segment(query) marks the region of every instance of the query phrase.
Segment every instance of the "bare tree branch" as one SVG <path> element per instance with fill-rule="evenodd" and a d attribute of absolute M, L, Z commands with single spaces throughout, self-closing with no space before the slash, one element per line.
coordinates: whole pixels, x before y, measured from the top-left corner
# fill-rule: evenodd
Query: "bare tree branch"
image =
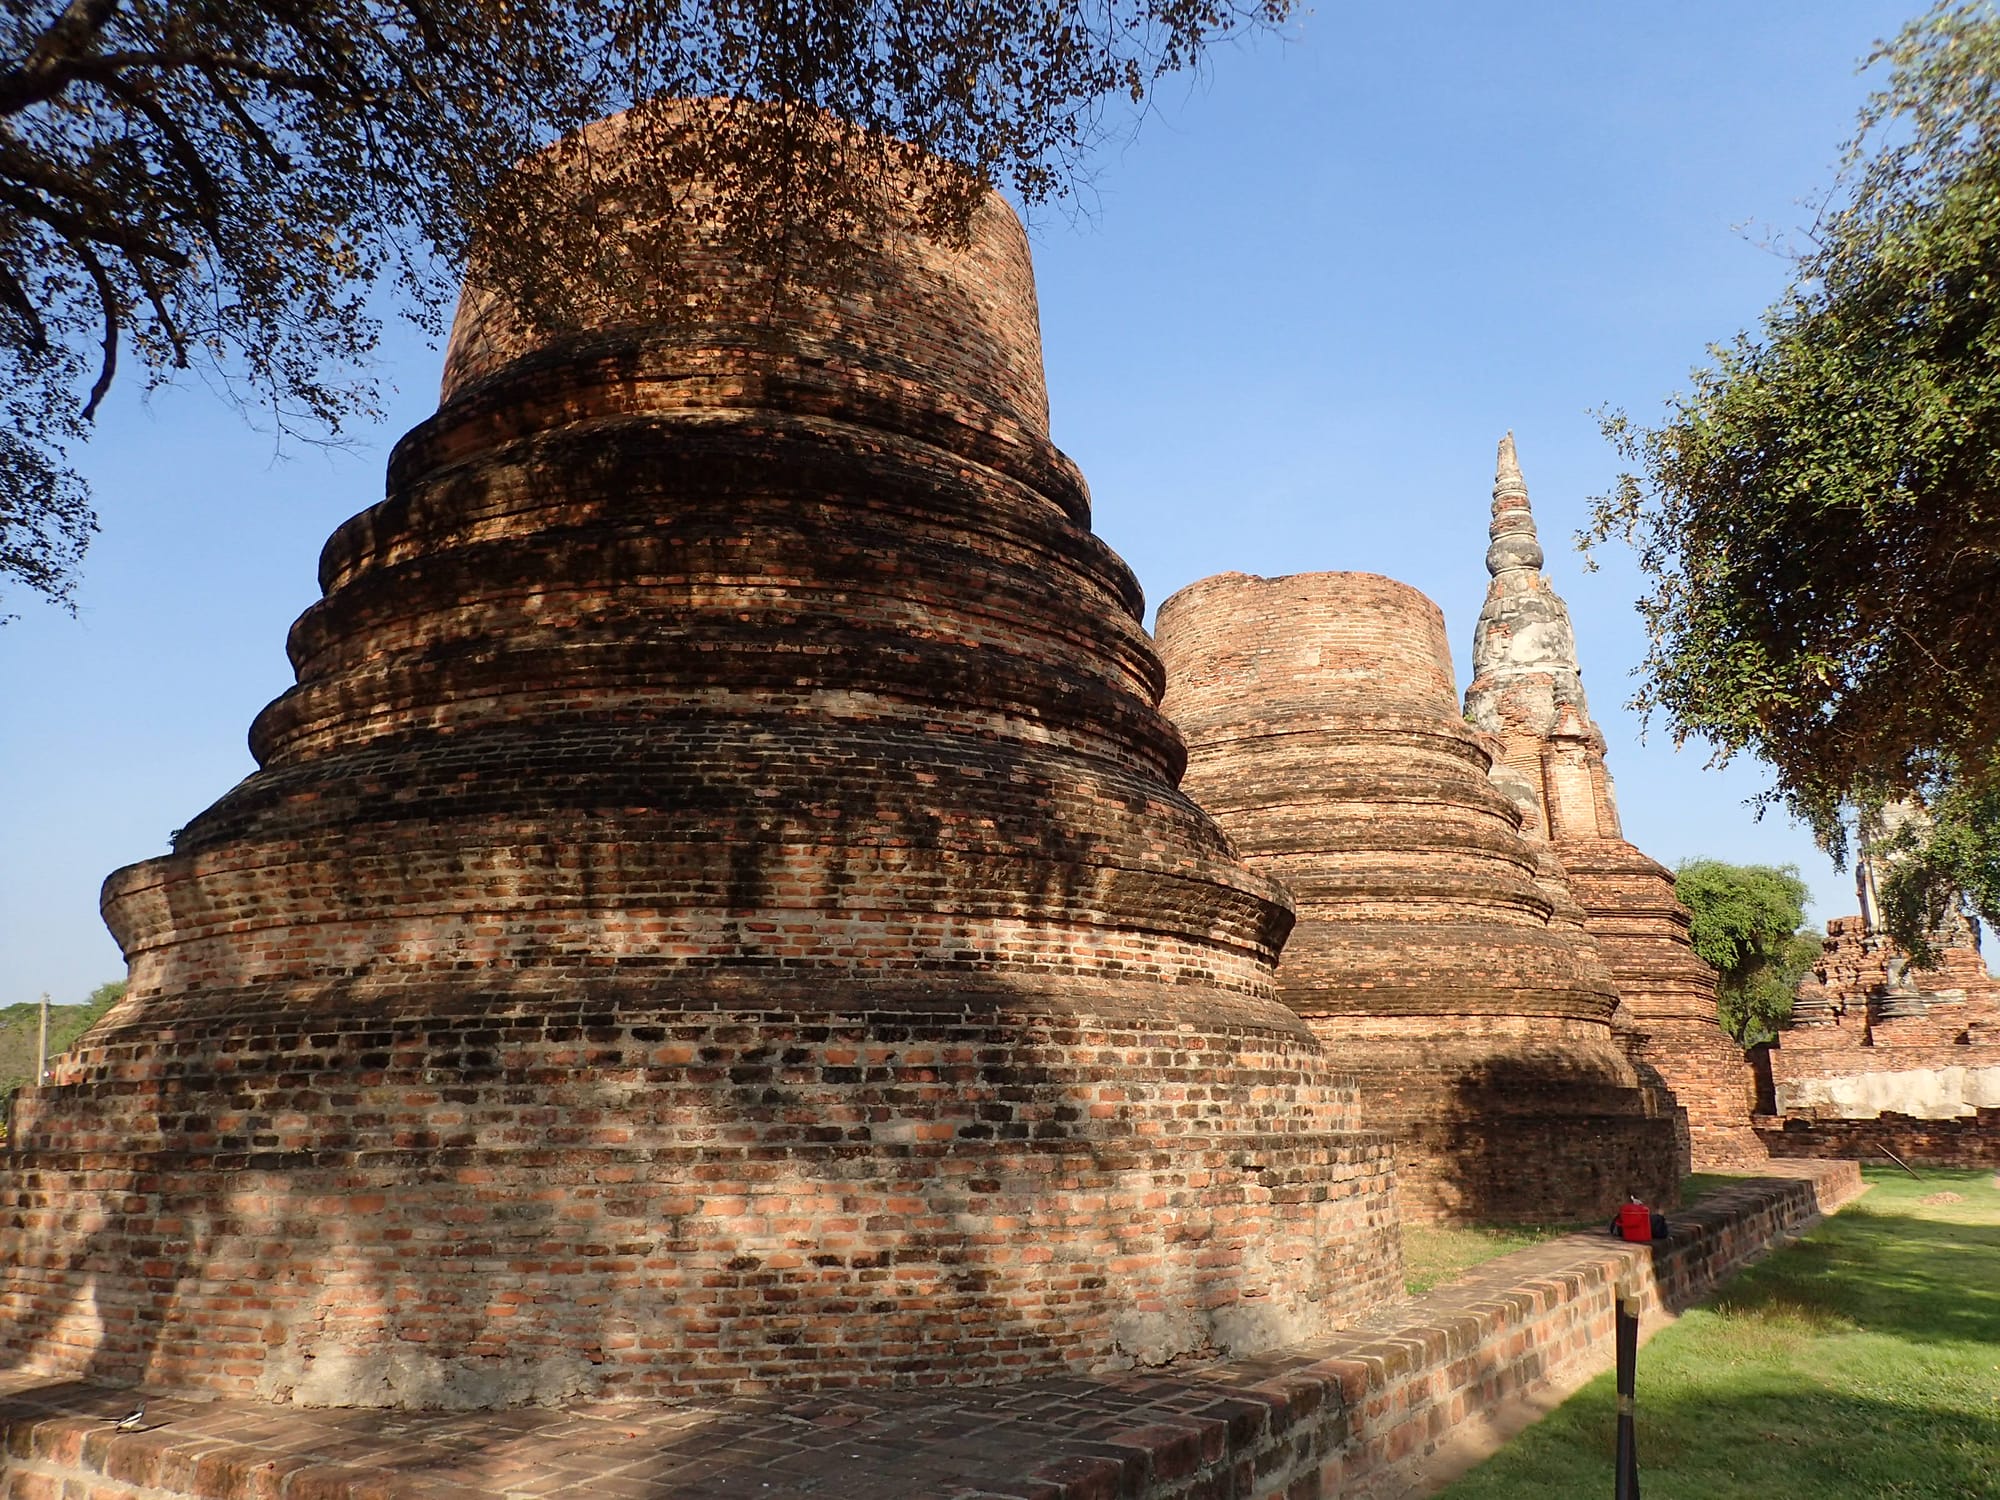
<path fill-rule="evenodd" d="M 191 263 L 188 255 L 121 222 L 104 220 L 71 212 L 51 203 L 0 178 L 0 203 L 11 204 L 27 216 L 49 225 L 73 244 L 95 243 L 116 248 L 134 256 L 148 258 L 179 269 Z"/>
<path fill-rule="evenodd" d="M 92 420 L 101 402 L 110 389 L 117 367 L 120 332 L 119 299 L 110 277 L 99 258 L 86 246 L 72 245 L 72 249 L 87 269 L 94 283 L 103 321 L 100 370 L 81 412 L 84 421 Z"/>
<path fill-rule="evenodd" d="M 593 212 L 627 223 L 629 205 L 666 203 L 699 181 L 701 210 L 730 220 L 779 304 L 788 277 L 835 275 L 854 247 L 888 232 L 962 237 L 986 183 L 1007 182 L 1030 205 L 1061 192 L 1101 131 L 1105 96 L 1143 100 L 1153 81 L 1239 29 L 1282 20 L 1293 0 L 54 0 L 17 0 L 0 66 L 0 406 L 0 576 L 62 597 L 90 516 L 64 452 L 100 409 L 122 357 L 156 382 L 190 366 L 243 408 L 265 412 L 284 434 L 334 431 L 375 399 L 361 368 L 379 336 L 368 298 L 387 275 L 421 326 L 438 327 L 476 234 L 486 225 L 481 272 L 555 326 L 579 314 L 576 268 L 622 280 L 669 317 L 682 273 L 672 242 L 616 248 Z M 585 208 L 547 209 L 553 178 L 515 169 L 594 117 L 690 94 L 724 102 L 648 126 L 647 153 L 601 176 Z"/>
<path fill-rule="evenodd" d="M 66 84 L 63 69 L 84 55 L 118 7 L 119 0 L 72 0 L 49 26 L 20 65 L 0 75 L 0 114 L 11 114 L 28 105 L 54 97 Z"/>
<path fill-rule="evenodd" d="M 40 354 L 47 351 L 50 344 L 47 328 L 27 289 L 5 264 L 0 262 L 0 303 L 20 318 L 27 331 L 30 351 Z"/>

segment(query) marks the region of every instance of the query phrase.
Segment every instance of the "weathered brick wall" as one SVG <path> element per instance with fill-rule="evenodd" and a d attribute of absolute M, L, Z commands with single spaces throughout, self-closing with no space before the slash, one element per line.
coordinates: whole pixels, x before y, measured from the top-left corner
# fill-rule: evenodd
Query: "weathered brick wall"
<path fill-rule="evenodd" d="M 1963 1044 L 1923 1045 L 1794 1046 L 1795 1033 L 1785 1032 L 1766 1054 L 1772 1084 L 1764 1108 L 1789 1120 L 1864 1120 L 1893 1115 L 1940 1119 L 1972 1115 L 1980 1110 L 2000 1107 L 2000 1046 Z"/>
<path fill-rule="evenodd" d="M 671 219 L 635 220 L 607 246 L 573 240 L 563 248 L 587 264 L 558 279 L 544 276 L 528 309 L 475 280 L 460 301 L 446 355 L 441 394 L 444 401 L 524 355 L 539 354 L 571 333 L 614 329 L 678 341 L 690 357 L 691 404 L 702 405 L 716 374 L 698 355 L 723 352 L 729 378 L 779 379 L 885 399 L 892 405 L 1011 427 L 1028 447 L 1049 426 L 1032 269 L 1023 227 L 997 195 L 976 204 L 967 244 L 943 244 L 901 227 L 914 185 L 889 167 L 874 175 L 862 160 L 860 178 L 841 187 L 863 213 L 888 209 L 859 253 L 839 240 L 787 246 L 782 254 L 816 256 L 815 272 L 774 283 L 763 260 L 741 238 L 689 240 L 673 232 L 709 204 L 709 187 L 698 175 L 665 184 L 675 193 Z M 754 135 L 763 125 L 740 101 L 679 100 L 651 108 L 649 125 L 629 113 L 594 123 L 552 149 L 543 159 L 575 180 L 567 191 L 596 202 L 627 200 L 657 186 L 658 162 L 628 166 L 628 154 L 672 150 L 686 120 L 711 143 L 694 151 L 750 160 L 770 146 Z M 894 286 L 885 297 L 880 267 L 894 263 Z M 819 189 L 802 182 L 792 190 L 794 203 Z M 805 197 L 805 209 L 839 207 Z M 756 403 L 786 409 L 790 400 Z"/>
<path fill-rule="evenodd" d="M 1373 1264 L 1342 1253 L 1364 1228 L 1342 1195 L 1379 1191 L 1380 1153 L 1324 1127 L 1298 1058 L 1255 1054 L 1261 1039 L 1158 988 L 1072 997 L 1067 1019 L 1005 992 L 895 996 L 892 987 L 769 987 L 773 1017 L 750 1017 L 723 991 L 709 1010 L 615 983 L 597 988 L 588 1011 L 553 1014 L 530 993 L 497 1010 L 444 991 L 421 1018 L 300 1017 L 278 1037 L 174 1025 L 176 1041 L 230 1056 L 229 1091 L 87 1084 L 23 1103 L 15 1119 L 39 1165 L 14 1201 L 27 1244 L 74 1244 L 81 1257 L 9 1283 L 8 1323 L 41 1367 L 320 1400 L 341 1394 L 365 1364 L 377 1396 L 426 1397 L 710 1394 L 803 1371 L 828 1384 L 902 1376 L 997 1379 L 1063 1359 L 1102 1364 L 1118 1316 L 1105 1287 L 1160 1281 L 1195 1235 L 1205 1264 L 1184 1268 L 1185 1286 L 1231 1309 L 1233 1285 L 1278 1286 L 1310 1274 L 1330 1308 L 1379 1300 Z M 413 1346 L 387 1372 L 337 1332 L 384 1321 Z M 108 1291 L 157 1298 L 173 1310 L 165 1325 L 103 1316 Z M 1134 1356 L 1172 1352 L 1172 1334 L 1129 1323 L 1117 1336 Z M 1177 1084 L 1171 1113 L 1144 1096 Z M 1244 1338 L 1260 1309 L 1234 1306 Z M 458 1370 L 424 1355 L 456 1350 Z M 1260 1107 L 1238 1115 L 1244 1085 Z"/>
<path fill-rule="evenodd" d="M 1743 1055 L 1716 1021 L 1716 974 L 1691 948 L 1688 914 L 1675 897 L 1671 873 L 1622 838 L 1598 731 L 1571 708 L 1542 736 L 1509 719 L 1501 733 L 1509 766 L 1525 757 L 1541 763 L 1540 797 L 1554 848 L 1620 1001 L 1614 1021 L 1620 1040 L 1643 1075 L 1670 1090 L 1687 1121 L 1688 1166 L 1709 1170 L 1753 1167 L 1764 1155 L 1747 1122 L 1754 1105 L 1755 1078 Z"/>
<path fill-rule="evenodd" d="M 1580 966 L 1596 987 L 1616 996 L 1619 987 L 1591 926 L 1591 917 L 1579 900 L 1565 861 L 1549 838 L 1544 794 L 1539 775 L 1539 740 L 1517 735 L 1510 745 L 1517 758 L 1509 761 L 1510 741 L 1498 732 L 1480 731 L 1477 738 L 1493 759 L 1492 780 L 1522 815 L 1522 835 L 1537 859 L 1537 885 L 1551 903 L 1551 925 L 1565 933 Z M 1631 1008 L 1620 1003 L 1611 1015 L 1612 1038 L 1634 1066 L 1649 1112 L 1672 1122 L 1675 1138 L 1676 1173 L 1684 1177 L 1692 1168 L 1692 1147 L 1688 1112 L 1676 1099 L 1666 1078 L 1648 1057 L 1648 1037 L 1637 1030 Z M 1523 744 L 1531 751 L 1528 767 L 1518 758 Z"/>
<path fill-rule="evenodd" d="M 1942 1118 L 1917 1118 L 1892 1112 L 1865 1119 L 1807 1118 L 1794 1116 L 1760 1116 L 1754 1124 L 1773 1157 L 1843 1159 L 1881 1163 L 1887 1161 L 1883 1148 L 1912 1164 L 1937 1167 L 2000 1168 L 2000 1108 L 1982 1108 L 1965 1115 Z"/>
<path fill-rule="evenodd" d="M 1977 1044 L 2000 1039 L 2000 983 L 1990 976 L 1974 937 L 1952 933 L 1939 935 L 1936 965 L 1926 970 L 1910 966 L 1902 950 L 1886 933 L 1870 931 L 1864 916 L 1829 919 L 1820 955 L 1800 985 L 1787 1035 L 1802 1046 L 1822 1049 Z"/>
<path fill-rule="evenodd" d="M 1673 1119 L 1656 1108 L 1611 1040 L 1612 996 L 1600 965 L 1542 888 L 1543 861 L 1519 833 L 1519 815 L 1488 778 L 1488 755 L 1458 714 L 1441 612 L 1413 589 L 1370 574 L 1313 574 L 1271 579 L 1228 573 L 1189 586 L 1161 605 L 1156 630 L 1169 684 L 1163 705 L 1190 745 L 1186 788 L 1224 826 L 1250 863 L 1286 884 L 1301 912 L 1280 971 L 1281 995 L 1361 1079 L 1368 1118 L 1395 1131 L 1404 1212 L 1417 1216 L 1536 1219 L 1607 1212 L 1630 1191 L 1671 1202 L 1676 1186 Z"/>
<path fill-rule="evenodd" d="M 1772 1088 L 1769 1103 L 1785 1127 L 1850 1119 L 1861 1122 L 1913 1117 L 1921 1123 L 1909 1137 L 1931 1159 L 1979 1156 L 1979 1127 L 1970 1122 L 1962 1132 L 1930 1138 L 1929 1126 L 2000 1107 L 2000 991 L 1972 942 L 1942 938 L 1939 965 L 1926 971 L 1909 968 L 1899 947 L 1860 915 L 1829 920 L 1821 954 L 1796 995 L 1791 1020 L 1767 1055 Z M 1827 1136 L 1833 1155 L 1852 1154 L 1856 1143 L 1878 1138 L 1877 1131 L 1847 1133 L 1833 1127 Z M 1809 1137 L 1787 1133 L 1781 1150 L 1796 1155 Z M 1764 1122 L 1759 1132 L 1771 1143 L 1776 1123 Z M 1879 1139 L 1892 1139 L 1896 1128 L 1883 1124 Z"/>
<path fill-rule="evenodd" d="M 1332 1340 L 1181 1373 L 1024 1384 L 927 1403 L 906 1395 L 892 1404 L 863 1393 L 800 1405 L 637 1411 L 629 1404 L 548 1415 L 542 1426 L 475 1415 L 426 1417 L 373 1444 L 343 1417 L 245 1412 L 242 1403 L 173 1403 L 156 1431 L 119 1435 L 103 1415 L 120 1411 L 115 1393 L 72 1388 L 10 1389 L 0 1407 L 7 1495 L 41 1498 L 72 1482 L 115 1500 L 233 1500 L 249 1494 L 280 1500 L 467 1500 L 505 1488 L 511 1492 L 618 1493 L 633 1486 L 667 1496 L 816 1493 L 829 1482 L 856 1500 L 1356 1500 L 1429 1492 L 1459 1443 L 1491 1437 L 1493 1422 L 1519 1421 L 1612 1362 L 1614 1295 L 1628 1279 L 1643 1299 L 1642 1336 L 1862 1189 L 1854 1164 L 1816 1162 L 1740 1185 L 1673 1216 L 1670 1240 L 1647 1248 L 1579 1235 L 1513 1254 Z M 1650 1390 L 1642 1359 L 1638 1399 Z"/>
<path fill-rule="evenodd" d="M 1821 950 L 1810 971 L 1801 980 L 1794 998 L 1788 1029 L 1799 1046 L 1842 1048 L 1864 1044 L 1868 1022 L 1867 996 L 1872 987 L 1887 981 L 1886 955 L 1869 942 L 1864 918 L 1854 916 L 1829 919 Z"/>
<path fill-rule="evenodd" d="M 1810 1079 L 1850 1076 L 1857 1071 L 1942 1070 L 1955 1068 L 2000 1067 L 2000 1058 L 1995 1049 L 1958 1043 L 1856 1045 L 1851 1047 L 1817 1046 L 1801 1042 L 1798 1032 L 1785 1031 L 1771 1048 L 1770 1055 L 1775 1082 L 1792 1083 Z"/>
<path fill-rule="evenodd" d="M 333 1404 L 480 1405 L 594 1394 L 719 1396 L 752 1388 L 954 1381 L 1147 1364 L 1307 1337 L 1400 1291 L 1388 1143 L 1364 1130 L 1354 1088 L 1273 990 L 1291 905 L 1176 788 L 1184 752 L 1155 706 L 1162 682 L 1131 573 L 1089 531 L 1083 482 L 1047 439 L 1030 271 L 1020 227 L 995 199 L 962 253 L 889 242 L 831 297 L 799 296 L 784 319 L 730 281 L 731 246 L 696 223 L 695 261 L 719 279 L 689 318 L 663 325 L 606 306 L 598 323 L 546 338 L 519 334 L 475 291 L 448 363 L 447 404 L 396 448 L 385 500 L 338 528 L 320 561 L 324 595 L 291 632 L 298 683 L 257 719 L 258 772 L 189 824 L 172 854 L 113 874 L 104 911 L 131 964 L 131 990 L 46 1087 L 19 1097 L 1 1189 L 0 1350 L 48 1371 Z"/>
<path fill-rule="evenodd" d="M 1691 948 L 1688 913 L 1675 896 L 1672 875 L 1623 839 L 1557 841 L 1557 847 L 1620 995 L 1620 1035 L 1637 1064 L 1661 1077 L 1687 1115 L 1692 1167 L 1701 1170 L 1748 1170 L 1765 1158 L 1748 1122 L 1755 1105 L 1756 1077 L 1744 1054 L 1716 1021 L 1715 973 Z"/>

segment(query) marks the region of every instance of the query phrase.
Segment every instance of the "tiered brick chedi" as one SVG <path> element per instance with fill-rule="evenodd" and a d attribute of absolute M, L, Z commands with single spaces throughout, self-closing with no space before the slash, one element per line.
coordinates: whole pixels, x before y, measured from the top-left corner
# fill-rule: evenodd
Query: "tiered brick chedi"
<path fill-rule="evenodd" d="M 319 1403 L 479 1405 L 580 1395 L 718 1395 L 755 1388 L 978 1380 L 1255 1349 L 1318 1332 L 1401 1289 L 1387 1140 L 1358 1131 L 1356 1091 L 1273 987 L 1291 906 L 1176 786 L 1183 764 L 1133 576 L 1089 530 L 1085 484 L 1050 442 L 1027 242 L 1009 209 L 989 197 L 963 250 L 896 240 L 864 254 L 835 287 L 771 298 L 712 224 L 686 228 L 699 276 L 684 314 L 659 322 L 607 290 L 581 328 L 541 331 L 475 289 L 460 312 L 440 411 L 397 445 L 384 500 L 338 528 L 321 558 L 323 594 L 290 635 L 299 682 L 256 720 L 257 772 L 185 828 L 173 853 L 112 875 L 103 908 L 131 963 L 131 992 L 48 1086 L 20 1096 L 5 1171 L 4 1348 L 50 1370 Z"/>
<path fill-rule="evenodd" d="M 1674 1121 L 1646 1093 L 1609 1029 L 1616 998 L 1572 922 L 1566 927 L 1538 882 L 1539 856 L 1519 834 L 1520 815 L 1489 779 L 1490 752 L 1459 715 L 1442 615 L 1410 587 L 1366 573 L 1318 573 L 1271 579 L 1231 573 L 1196 582 L 1161 605 L 1156 633 L 1169 678 L 1164 706 L 1189 743 L 1188 791 L 1223 824 L 1247 859 L 1291 889 L 1301 917 L 1280 966 L 1280 992 L 1343 1064 L 1359 1072 L 1367 1115 L 1395 1132 L 1400 1195 L 1410 1217 L 1542 1220 L 1607 1213 L 1630 1192 L 1669 1204 L 1677 1191 Z"/>
<path fill-rule="evenodd" d="M 1675 897 L 1671 873 L 1623 838 L 1602 736 L 1585 701 L 1574 634 L 1566 607 L 1541 570 L 1544 560 L 1511 433 L 1500 443 L 1486 561 L 1492 580 L 1474 633 L 1473 680 L 1465 693 L 1465 718 L 1501 744 L 1495 778 L 1523 810 L 1526 828 L 1551 844 L 1619 994 L 1618 1036 L 1649 1078 L 1663 1078 L 1686 1113 L 1691 1164 L 1699 1169 L 1749 1166 L 1767 1156 L 1750 1126 L 1755 1076 L 1716 1019 L 1716 974 L 1690 946 L 1688 914 Z"/>
<path fill-rule="evenodd" d="M 1894 856 L 1883 852 L 1884 841 L 1900 824 L 1924 815 L 1910 804 L 1896 803 L 1864 827 L 1856 874 L 1861 913 L 1829 921 L 1821 955 L 1796 992 L 1791 1020 L 1768 1053 L 1774 1119 L 1760 1121 L 1765 1140 L 1783 1154 L 1879 1155 L 1879 1147 L 1935 1164 L 2000 1165 L 2000 984 L 1987 973 L 1975 922 L 1955 914 L 1931 935 L 1938 962 L 1930 969 L 1916 968 L 1886 930 L 1879 906 L 1880 885 Z"/>

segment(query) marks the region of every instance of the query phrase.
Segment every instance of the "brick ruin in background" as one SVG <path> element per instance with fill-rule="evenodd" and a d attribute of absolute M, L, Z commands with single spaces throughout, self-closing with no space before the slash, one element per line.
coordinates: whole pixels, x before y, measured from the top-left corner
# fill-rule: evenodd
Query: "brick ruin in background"
<path fill-rule="evenodd" d="M 1690 1164 L 1699 1170 L 1754 1166 L 1767 1155 L 1749 1123 L 1755 1102 L 1755 1074 L 1716 1018 L 1716 973 L 1690 946 L 1688 913 L 1675 896 L 1672 874 L 1624 839 L 1605 757 L 1605 739 L 1590 716 L 1583 690 L 1574 633 L 1565 605 L 1541 570 L 1544 560 L 1511 433 L 1500 443 L 1486 561 L 1491 581 L 1475 632 L 1472 681 L 1465 694 L 1465 718 L 1498 742 L 1494 780 L 1522 812 L 1525 833 L 1551 850 L 1620 998 L 1613 1024 L 1625 1049 L 1648 1079 L 1662 1081 L 1686 1113 Z"/>
<path fill-rule="evenodd" d="M 1820 956 L 1795 995 L 1791 1019 L 1767 1053 L 1770 1116 L 1759 1119 L 1760 1132 L 1773 1151 L 1786 1155 L 1876 1155 L 1877 1144 L 1908 1157 L 1941 1165 L 2000 1165 L 2000 986 L 1986 970 L 1977 920 L 1957 915 L 1931 937 L 1939 962 L 1929 970 L 1915 967 L 1885 930 L 1878 896 L 1891 859 L 1880 844 L 1921 812 L 1909 804 L 1892 804 L 1862 828 L 1855 878 L 1861 913 L 1830 920 Z"/>
<path fill-rule="evenodd" d="M 537 334 L 475 286 L 460 308 L 440 410 L 396 446 L 384 499 L 336 530 L 289 644 L 298 679 L 251 731 L 259 770 L 187 826 L 173 853 L 114 873 L 103 909 L 131 964 L 131 991 L 44 1087 L 22 1091 L 5 1160 L 0 1342 L 14 1361 L 55 1373 L 339 1405 L 488 1405 L 579 1396 L 709 1397 L 758 1388 L 985 1380 L 1256 1350 L 1321 1333 L 1401 1290 L 1389 1149 L 1311 1031 L 1273 992 L 1291 904 L 1177 787 L 1183 764 L 1132 574 L 1089 530 L 1085 484 L 1050 442 L 1028 244 L 1011 211 L 989 197 L 963 250 L 898 240 L 864 253 L 851 281 L 778 310 L 712 226 L 688 229 L 699 276 L 684 317 L 653 324 L 612 299 L 570 333 Z M 1564 998 L 1599 1028 L 1606 997 Z M 617 124 L 590 132 L 599 155 L 616 158 Z"/>
<path fill-rule="evenodd" d="M 1546 858 L 1520 836 L 1520 815 L 1489 779 L 1490 750 L 1460 717 L 1442 613 L 1410 587 L 1367 573 L 1322 573 L 1273 578 L 1228 573 L 1190 585 L 1160 605 L 1156 633 L 1168 680 L 1163 706 L 1190 746 L 1186 789 L 1223 825 L 1247 860 L 1291 889 L 1300 915 L 1279 970 L 1280 994 L 1362 1084 L 1365 1118 L 1395 1133 L 1401 1202 L 1410 1217 L 1541 1221 L 1606 1215 L 1631 1192 L 1663 1205 L 1676 1201 L 1679 1175 L 1672 1104 L 1643 1086 L 1609 1027 L 1617 998 L 1574 912 L 1545 892 Z"/>

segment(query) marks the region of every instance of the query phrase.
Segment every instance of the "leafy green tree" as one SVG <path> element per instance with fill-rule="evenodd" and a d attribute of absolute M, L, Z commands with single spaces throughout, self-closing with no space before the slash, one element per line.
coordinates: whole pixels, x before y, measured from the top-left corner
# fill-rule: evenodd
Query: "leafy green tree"
<path fill-rule="evenodd" d="M 1683 861 L 1675 873 L 1676 895 L 1692 914 L 1691 940 L 1698 954 L 1718 971 L 1718 1021 L 1743 1046 L 1772 1039 L 1790 1015 L 1793 993 L 1821 949 L 1820 937 L 1803 929 L 1807 888 L 1794 866 L 1736 865 L 1713 859 Z"/>
<path fill-rule="evenodd" d="M 128 982 L 122 979 L 107 982 L 96 987 L 80 1006 L 52 1008 L 49 1046 L 52 1057 L 68 1049 L 115 1004 L 125 996 Z M 63 1012 L 59 1019 L 57 1010 Z"/>
<path fill-rule="evenodd" d="M 1883 858 L 1879 899 L 1881 921 L 1920 968 L 1936 963 L 1935 937 L 1954 928 L 1967 906 L 1994 922 L 2000 910 L 2000 785 L 1988 779 L 1964 778 L 1940 786 L 1925 818 L 1908 823 L 1873 847 Z"/>
<path fill-rule="evenodd" d="M 0 1101 L 34 1078 L 39 1037 L 40 1009 L 37 1003 L 23 1003 L 0 1008 Z M 51 1059 L 67 1049 L 124 995 L 127 985 L 122 979 L 97 986 L 82 1004 L 50 1006 L 48 1044 Z"/>
<path fill-rule="evenodd" d="M 375 403 L 364 364 L 379 335 L 369 292 L 385 282 L 424 325 L 436 331 L 492 194 L 520 159 L 579 123 L 630 105 L 695 95 L 726 100 L 725 110 L 654 116 L 662 182 L 693 164 L 714 184 L 708 209 L 760 226 L 794 264 L 819 265 L 826 242 L 877 231 L 886 201 L 923 232 L 962 232 L 982 186 L 1002 182 L 1031 204 L 1061 193 L 1105 124 L 1107 99 L 1142 100 L 1159 77 L 1194 65 L 1216 39 L 1286 18 L 1294 0 L 960 0 L 937 5 L 895 0 L 18 0 L 0 11 L 0 576 L 64 603 L 95 522 L 85 485 L 67 462 L 125 361 L 155 384 L 193 368 L 285 432 L 330 437 Z M 510 288 L 537 280 L 502 263 L 547 248 L 534 237 L 498 234 L 481 247 L 482 266 Z M 913 146 L 942 163 L 917 192 L 852 196 L 842 185 L 871 174 L 905 187 Z M 537 224 L 531 173 L 504 216 Z M 824 130 L 822 110 L 851 129 Z"/>
<path fill-rule="evenodd" d="M 1823 206 L 1786 294 L 1766 313 L 1760 331 L 1716 348 L 1656 428 L 1613 412 L 1605 428 L 1634 468 L 1600 501 L 1587 544 L 1624 536 L 1651 582 L 1641 606 L 1652 640 L 1640 706 L 1663 712 L 1676 739 L 1706 738 L 1722 760 L 1749 750 L 1775 768 L 1775 798 L 1807 821 L 1836 859 L 1847 853 L 1846 807 L 1914 795 L 1932 816 L 1896 867 L 1883 903 L 1894 936 L 1915 955 L 1926 952 L 1924 917 L 1966 897 L 1991 921 L 2000 919 L 2000 460 L 2000 19 L 1988 4 L 1948 3 L 1928 12 L 1867 60 L 1888 66 L 1887 84 L 1865 107 L 1836 192 Z"/>

